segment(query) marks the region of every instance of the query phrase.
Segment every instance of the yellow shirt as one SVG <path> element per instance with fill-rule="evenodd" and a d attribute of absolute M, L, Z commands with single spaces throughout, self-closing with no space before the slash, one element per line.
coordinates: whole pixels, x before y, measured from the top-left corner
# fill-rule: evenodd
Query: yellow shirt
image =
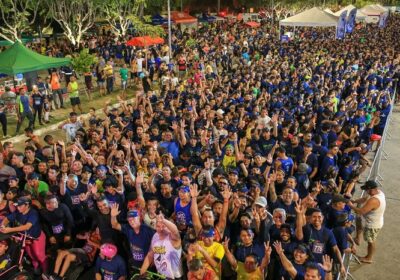
<path fill-rule="evenodd" d="M 221 244 L 217 242 L 213 242 L 213 243 L 211 246 L 207 247 L 204 245 L 203 241 L 199 241 L 198 243 L 208 254 L 211 258 L 216 258 L 220 260 L 222 260 L 225 254 L 224 248 L 223 248 L 222 244 Z M 204 259 L 203 255 L 199 252 L 197 252 L 195 258 L 200 259 L 202 259 L 205 266 L 211 269 L 212 269 L 218 273 L 219 273 L 219 269 L 217 269 L 217 270 L 210 266 Z"/>
<path fill-rule="evenodd" d="M 263 280 L 263 274 L 259 267 L 253 272 L 249 273 L 245 271 L 244 265 L 245 264 L 241 262 L 237 262 L 238 265 L 236 270 L 237 274 L 237 280 Z"/>
<path fill-rule="evenodd" d="M 222 165 L 225 171 L 226 171 L 230 168 L 235 168 L 236 166 L 236 157 L 234 156 L 227 156 L 226 154 L 223 158 L 222 163 Z"/>

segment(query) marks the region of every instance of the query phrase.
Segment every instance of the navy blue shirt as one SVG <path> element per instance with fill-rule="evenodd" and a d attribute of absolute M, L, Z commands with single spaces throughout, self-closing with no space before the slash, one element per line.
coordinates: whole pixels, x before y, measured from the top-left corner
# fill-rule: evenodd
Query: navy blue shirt
<path fill-rule="evenodd" d="M 332 231 L 323 226 L 320 230 L 315 229 L 312 225 L 308 224 L 303 227 L 304 240 L 303 238 L 304 242 L 309 244 L 309 247 L 313 255 L 316 262 L 322 263 L 322 256 L 328 253 L 333 247 L 337 245 L 337 243 Z"/>
<path fill-rule="evenodd" d="M 347 230 L 345 227 L 341 226 L 339 227 L 335 227 L 332 231 L 334 235 L 337 242 L 337 245 L 341 253 L 343 254 L 344 250 L 348 248 L 347 231 Z"/>
<path fill-rule="evenodd" d="M 41 233 L 41 229 L 38 212 L 34 209 L 30 209 L 28 213 L 24 215 L 19 212 L 20 211 L 16 211 L 7 216 L 7 220 L 8 219 L 10 223 L 14 223 L 14 226 L 18 226 L 25 225 L 28 223 L 32 223 L 32 226 L 27 232 L 28 235 L 34 238 L 39 238 L 39 237 Z"/>
<path fill-rule="evenodd" d="M 154 234 L 154 230 L 146 225 L 142 224 L 140 227 L 139 233 L 137 234 L 130 225 L 125 224 L 121 226 L 121 231 L 126 235 L 130 245 L 130 250 L 132 255 L 133 261 L 133 265 L 137 267 L 141 266 L 149 250 L 151 243 L 152 238 Z"/>
<path fill-rule="evenodd" d="M 113 258 L 114 259 L 109 260 L 103 259 L 99 256 L 96 261 L 96 273 L 100 273 L 102 277 L 100 278 L 103 280 L 117 280 L 121 277 L 126 277 L 127 275 L 126 266 L 124 261 L 123 258 L 118 255 Z"/>

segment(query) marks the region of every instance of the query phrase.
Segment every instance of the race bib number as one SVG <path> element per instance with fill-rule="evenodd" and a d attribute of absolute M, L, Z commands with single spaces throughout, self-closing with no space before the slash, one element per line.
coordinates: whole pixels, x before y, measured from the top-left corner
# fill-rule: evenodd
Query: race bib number
<path fill-rule="evenodd" d="M 131 249 L 133 260 L 138 261 L 143 261 L 144 259 L 144 254 L 142 249 L 138 247 L 131 244 Z"/>
<path fill-rule="evenodd" d="M 39 99 L 35 99 L 34 104 L 37 105 L 41 105 L 41 101 Z"/>
<path fill-rule="evenodd" d="M 80 203 L 80 199 L 78 195 L 74 195 L 76 196 L 71 196 L 71 200 L 73 205 L 81 204 Z"/>
<path fill-rule="evenodd" d="M 82 249 L 88 254 L 92 252 L 93 251 L 93 247 L 87 244 L 86 243 Z"/>
<path fill-rule="evenodd" d="M 54 234 L 58 234 L 62 233 L 63 229 L 63 224 L 59 224 L 61 225 L 52 226 L 52 230 Z"/>
<path fill-rule="evenodd" d="M 312 253 L 317 254 L 323 254 L 324 250 L 324 244 L 316 241 L 316 242 L 313 243 L 312 248 Z"/>
<path fill-rule="evenodd" d="M 104 274 L 104 278 L 102 279 L 107 280 L 113 280 L 113 276 L 109 274 Z"/>

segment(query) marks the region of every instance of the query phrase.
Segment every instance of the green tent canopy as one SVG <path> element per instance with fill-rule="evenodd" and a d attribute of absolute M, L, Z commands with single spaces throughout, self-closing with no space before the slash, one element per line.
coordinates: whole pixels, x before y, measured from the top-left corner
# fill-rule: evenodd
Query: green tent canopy
<path fill-rule="evenodd" d="M 0 72 L 9 75 L 14 75 L 18 73 L 23 73 L 40 70 L 63 66 L 68 64 L 72 61 L 68 58 L 57 58 L 45 56 L 39 54 L 29 49 L 24 46 L 19 42 L 15 42 L 11 47 L 4 51 L 0 53 Z"/>

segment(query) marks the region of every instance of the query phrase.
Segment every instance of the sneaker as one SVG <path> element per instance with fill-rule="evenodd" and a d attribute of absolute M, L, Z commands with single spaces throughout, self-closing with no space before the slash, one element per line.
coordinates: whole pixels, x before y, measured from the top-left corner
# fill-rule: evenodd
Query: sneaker
<path fill-rule="evenodd" d="M 42 276 L 42 280 L 51 280 L 52 275 L 46 273 L 42 273 L 41 278 Z"/>
<path fill-rule="evenodd" d="M 64 278 L 59 277 L 61 276 L 55 275 L 51 275 L 49 279 L 50 280 L 61 280 Z"/>

